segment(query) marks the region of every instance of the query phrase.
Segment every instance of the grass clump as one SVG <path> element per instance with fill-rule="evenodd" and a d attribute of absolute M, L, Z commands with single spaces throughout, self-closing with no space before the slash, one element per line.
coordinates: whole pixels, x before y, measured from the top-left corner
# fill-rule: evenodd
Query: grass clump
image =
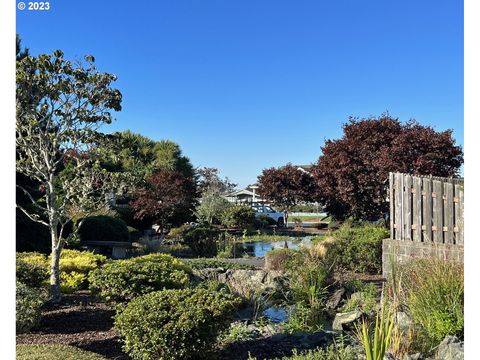
<path fill-rule="evenodd" d="M 255 270 L 256 266 L 234 262 L 227 261 L 219 259 L 211 258 L 198 258 L 196 259 L 188 259 L 187 262 L 191 267 L 192 269 L 199 270 L 209 268 L 218 268 L 238 270 Z"/>

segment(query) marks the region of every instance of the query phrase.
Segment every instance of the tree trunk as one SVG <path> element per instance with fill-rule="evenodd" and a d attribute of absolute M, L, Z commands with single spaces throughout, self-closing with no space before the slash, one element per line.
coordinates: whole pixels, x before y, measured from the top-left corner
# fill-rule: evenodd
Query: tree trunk
<path fill-rule="evenodd" d="M 59 264 L 61 248 L 57 234 L 56 226 L 51 229 L 52 245 L 51 259 L 50 268 L 50 289 L 51 301 L 56 304 L 60 302 L 61 298 L 60 283 L 60 275 Z"/>

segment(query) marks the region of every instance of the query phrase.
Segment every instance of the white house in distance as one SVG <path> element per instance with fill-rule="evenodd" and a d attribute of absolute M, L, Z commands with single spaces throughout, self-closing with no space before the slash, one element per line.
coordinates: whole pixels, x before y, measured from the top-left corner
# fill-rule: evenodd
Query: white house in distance
<path fill-rule="evenodd" d="M 256 189 L 259 187 L 255 184 L 250 185 L 243 189 L 235 191 L 224 196 L 228 201 L 234 203 L 239 204 L 246 203 L 263 202 L 264 200 L 256 194 Z"/>

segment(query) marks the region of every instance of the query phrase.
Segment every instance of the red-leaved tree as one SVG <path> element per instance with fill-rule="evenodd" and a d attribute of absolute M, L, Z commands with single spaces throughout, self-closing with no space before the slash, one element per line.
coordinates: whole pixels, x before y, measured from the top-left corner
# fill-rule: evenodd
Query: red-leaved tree
<path fill-rule="evenodd" d="M 459 169 L 463 162 L 463 150 L 457 146 L 450 130 L 438 132 L 429 126 L 424 126 L 412 120 L 404 124 L 387 114 L 364 119 L 350 118 L 348 123 L 343 126 L 344 135 L 339 140 L 327 140 L 317 163 L 312 170 L 318 190 L 317 199 L 325 205 L 327 211 L 335 217 L 341 219 L 350 216 L 360 219 L 375 219 L 389 211 L 387 200 L 388 172 L 401 172 L 419 175 L 428 175 L 450 177 L 458 176 Z"/>
<path fill-rule="evenodd" d="M 315 193 L 315 183 L 312 175 L 301 170 L 290 164 L 277 168 L 264 169 L 262 173 L 258 178 L 258 192 L 261 197 L 271 202 L 282 210 L 287 211 L 294 205 L 304 201 L 311 201 Z"/>
<path fill-rule="evenodd" d="M 157 171 L 149 177 L 144 187 L 136 192 L 130 204 L 134 212 L 135 219 L 150 219 L 159 225 L 162 230 L 170 223 L 173 225 L 178 225 L 190 219 L 193 213 L 197 200 L 197 194 L 196 183 L 192 177 L 186 177 L 178 171 L 163 169 Z"/>

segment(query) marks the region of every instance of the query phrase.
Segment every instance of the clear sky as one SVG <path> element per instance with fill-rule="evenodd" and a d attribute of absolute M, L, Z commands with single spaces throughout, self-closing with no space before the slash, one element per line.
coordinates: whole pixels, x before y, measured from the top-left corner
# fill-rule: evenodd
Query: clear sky
<path fill-rule="evenodd" d="M 177 141 L 195 166 L 218 167 L 221 173 L 242 186 L 254 182 L 263 168 L 291 163 L 306 164 L 316 161 L 325 139 L 341 136 L 341 126 L 350 115 L 362 117 L 388 112 L 404 121 L 413 118 L 438 130 L 453 129 L 457 142 L 463 146 L 463 2 L 456 0 L 405 0 L 401 1 L 367 0 L 304 1 L 300 0 L 217 0 L 95 1 L 51 0 L 49 11 L 17 11 L 17 31 L 33 55 L 62 49 L 68 58 L 80 58 L 86 54 L 94 55 L 99 69 L 118 75 L 117 86 L 123 94 L 123 111 L 116 114 L 116 122 L 105 131 L 130 129 L 156 140 L 169 139 Z"/>

